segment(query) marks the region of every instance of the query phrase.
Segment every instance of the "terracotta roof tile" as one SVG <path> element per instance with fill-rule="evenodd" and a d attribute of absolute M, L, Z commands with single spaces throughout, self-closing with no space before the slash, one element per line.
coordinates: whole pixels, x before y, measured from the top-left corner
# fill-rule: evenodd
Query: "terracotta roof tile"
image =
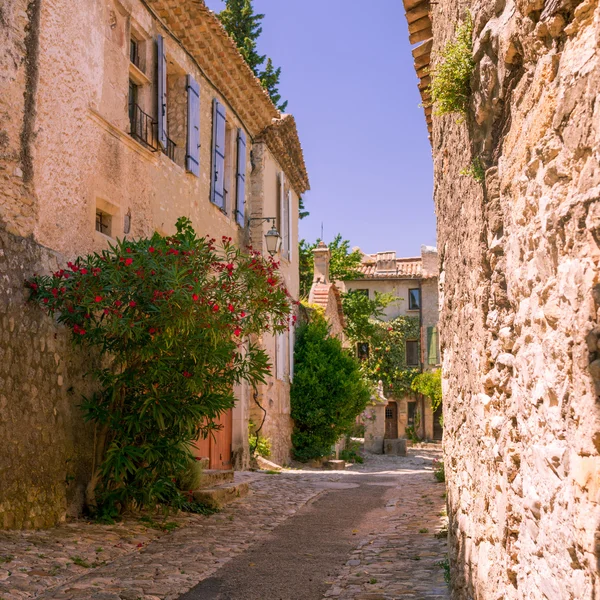
<path fill-rule="evenodd" d="M 360 279 L 416 279 L 422 277 L 422 261 L 420 257 L 402 258 L 394 259 L 395 254 L 387 252 L 374 255 L 365 255 L 362 264 L 358 269 L 361 275 Z M 382 264 L 385 266 L 392 267 L 383 269 Z"/>

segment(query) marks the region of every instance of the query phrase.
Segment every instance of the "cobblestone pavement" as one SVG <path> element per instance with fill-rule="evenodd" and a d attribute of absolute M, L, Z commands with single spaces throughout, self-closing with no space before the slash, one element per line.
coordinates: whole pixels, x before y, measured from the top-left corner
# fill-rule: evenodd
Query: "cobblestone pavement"
<path fill-rule="evenodd" d="M 346 480 L 358 481 L 366 474 L 365 485 L 381 474 L 388 487 L 381 508 L 369 514 L 367 527 L 360 527 L 361 539 L 337 578 L 326 582 L 330 587 L 325 597 L 346 600 L 384 600 L 449 598 L 438 562 L 443 559 L 446 543 L 432 535 L 442 525 L 443 486 L 435 483 L 431 471 L 431 460 L 439 454 L 439 447 L 410 449 L 408 457 L 369 457 L 364 465 L 354 465 L 344 472 L 328 472 L 313 470 L 289 471 L 279 475 L 261 474 L 236 474 L 237 478 L 250 480 L 251 495 L 231 504 L 218 514 L 210 516 L 180 515 L 167 518 L 178 527 L 169 533 L 152 528 L 157 525 L 130 518 L 110 527 L 76 520 L 51 530 L 0 533 L 0 600 L 21 600 L 29 597 L 44 600 L 174 600 L 201 581 L 211 576 L 226 563 L 268 536 L 272 531 L 320 494 L 333 493 Z"/>

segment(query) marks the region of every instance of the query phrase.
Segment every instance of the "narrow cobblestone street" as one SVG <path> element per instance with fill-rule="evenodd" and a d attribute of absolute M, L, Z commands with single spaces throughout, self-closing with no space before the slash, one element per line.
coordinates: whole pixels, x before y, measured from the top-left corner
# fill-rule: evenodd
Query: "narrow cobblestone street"
<path fill-rule="evenodd" d="M 347 600 L 441 599 L 449 597 L 440 563 L 445 559 L 446 539 L 434 536 L 444 525 L 444 487 L 433 479 L 431 462 L 440 454 L 439 446 L 409 449 L 408 457 L 369 456 L 363 465 L 354 465 L 344 472 L 293 470 L 278 474 L 237 474 L 250 482 L 251 494 L 210 517 L 184 515 L 166 519 L 173 529 L 169 534 L 154 528 L 158 524 L 133 518 L 116 525 L 105 526 L 79 521 L 46 531 L 0 533 L 0 599 L 11 600 L 30 598 L 72 600 L 132 600 L 181 599 L 226 600 L 279 599 L 292 600 L 328 598 Z"/>

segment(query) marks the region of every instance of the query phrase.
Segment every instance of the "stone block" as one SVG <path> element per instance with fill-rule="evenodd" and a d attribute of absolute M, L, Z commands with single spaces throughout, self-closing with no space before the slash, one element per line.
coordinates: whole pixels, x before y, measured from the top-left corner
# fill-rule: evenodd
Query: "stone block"
<path fill-rule="evenodd" d="M 249 491 L 249 487 L 248 483 L 235 484 L 231 483 L 210 488 L 201 489 L 194 492 L 194 499 L 213 508 L 220 509 L 225 505 L 239 498 L 246 496 Z"/>
<path fill-rule="evenodd" d="M 384 438 L 382 437 L 372 437 L 370 438 L 365 438 L 364 447 L 366 452 L 374 454 L 379 454 L 377 455 L 383 454 L 383 450 Z"/>
<path fill-rule="evenodd" d="M 325 464 L 326 467 L 331 470 L 345 470 L 346 466 L 346 464 L 344 460 L 328 460 Z"/>
<path fill-rule="evenodd" d="M 407 452 L 407 439 L 385 439 L 384 442 L 384 454 L 388 455 L 401 456 L 406 456 Z"/>

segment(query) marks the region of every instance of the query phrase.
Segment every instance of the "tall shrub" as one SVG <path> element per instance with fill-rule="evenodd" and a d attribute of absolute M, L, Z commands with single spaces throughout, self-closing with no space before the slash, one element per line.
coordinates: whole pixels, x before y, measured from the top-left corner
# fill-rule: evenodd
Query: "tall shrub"
<path fill-rule="evenodd" d="M 262 382 L 269 370 L 267 354 L 253 343 L 243 347 L 242 338 L 268 330 L 278 332 L 285 329 L 290 310 L 288 294 L 273 261 L 263 259 L 257 252 L 243 253 L 224 237 L 217 250 L 215 240 L 197 237 L 188 219 L 180 218 L 175 236 L 165 237 L 155 234 L 151 239 L 123 240 L 104 252 L 81 257 L 53 275 L 36 277 L 29 282 L 31 298 L 71 330 L 75 344 L 96 349 L 105 356 L 105 368 L 95 373 L 101 391 L 82 402 L 85 418 L 96 423 L 101 460 L 94 475 L 98 501 L 109 513 L 133 506 L 150 506 L 158 503 L 177 504 L 183 500 L 175 482 L 190 460 L 189 446 L 194 440 L 210 434 L 215 419 L 234 404 L 233 385 L 243 379 L 251 383 Z"/>
<path fill-rule="evenodd" d="M 323 316 L 315 313 L 311 321 L 298 329 L 295 353 L 295 373 L 291 391 L 291 415 L 294 420 L 294 430 L 292 436 L 295 457 L 300 460 L 307 460 L 328 455 L 332 446 L 343 435 L 351 432 L 356 418 L 365 408 L 370 398 L 370 388 L 361 375 L 360 366 L 357 360 L 342 348 L 341 342 L 336 338 L 329 336 L 328 326 Z"/>

